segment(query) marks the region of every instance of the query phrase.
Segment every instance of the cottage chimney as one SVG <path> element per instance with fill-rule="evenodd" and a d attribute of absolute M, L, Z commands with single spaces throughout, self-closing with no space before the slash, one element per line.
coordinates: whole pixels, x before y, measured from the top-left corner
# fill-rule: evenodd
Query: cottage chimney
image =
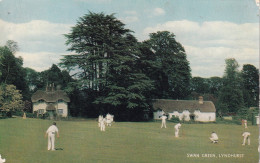
<path fill-rule="evenodd" d="M 203 97 L 201 96 L 199 96 L 199 104 L 203 104 Z"/>

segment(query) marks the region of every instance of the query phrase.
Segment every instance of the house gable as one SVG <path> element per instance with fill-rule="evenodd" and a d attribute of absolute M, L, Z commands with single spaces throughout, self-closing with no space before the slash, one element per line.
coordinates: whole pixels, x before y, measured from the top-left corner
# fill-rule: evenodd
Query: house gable
<path fill-rule="evenodd" d="M 31 99 L 33 103 L 33 111 L 45 110 L 44 111 L 44 113 L 48 111 L 54 111 L 59 115 L 64 116 L 62 117 L 67 117 L 68 113 L 68 102 L 70 102 L 70 100 L 68 96 L 64 91 L 60 90 L 54 90 L 54 86 L 51 88 L 46 88 L 46 91 L 39 90 L 34 93 L 31 98 Z"/>

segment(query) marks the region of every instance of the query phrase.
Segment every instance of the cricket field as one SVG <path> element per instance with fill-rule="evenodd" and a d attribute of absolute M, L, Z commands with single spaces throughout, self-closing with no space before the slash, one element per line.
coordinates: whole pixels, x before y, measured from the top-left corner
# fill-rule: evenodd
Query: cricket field
<path fill-rule="evenodd" d="M 98 122 L 94 120 L 62 121 L 56 121 L 60 132 L 60 137 L 56 138 L 55 145 L 56 151 L 47 151 L 47 138 L 44 137 L 46 130 L 54 121 L 28 118 L 26 119 L 18 118 L 0 119 L 0 153 L 2 157 L 6 159 L 6 163 L 90 163 L 92 162 L 105 163 L 178 163 L 182 162 L 186 163 L 212 163 L 216 162 L 225 163 L 254 163 L 258 162 L 258 126 L 253 126 L 249 125 L 247 131 L 242 125 L 228 124 L 182 124 L 179 138 L 174 138 L 174 123 L 167 121 L 167 128 L 160 129 L 161 122 L 116 122 L 110 127 L 106 127 L 106 132 L 101 132 L 98 126 Z M 251 131 L 251 145 L 242 146 L 242 132 Z M 210 143 L 209 137 L 213 130 L 219 135 L 219 144 L 214 144 Z"/>

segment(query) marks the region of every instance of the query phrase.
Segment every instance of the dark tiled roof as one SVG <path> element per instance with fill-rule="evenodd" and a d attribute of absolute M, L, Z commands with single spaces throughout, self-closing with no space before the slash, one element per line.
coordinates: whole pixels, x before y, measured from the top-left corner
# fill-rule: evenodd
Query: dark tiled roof
<path fill-rule="evenodd" d="M 59 100 L 62 100 L 66 102 L 70 102 L 70 100 L 68 96 L 65 92 L 61 90 L 51 91 L 45 91 L 39 90 L 37 91 L 33 94 L 31 98 L 32 102 L 36 102 L 40 100 L 43 100 L 47 102 L 55 102 Z"/>
<path fill-rule="evenodd" d="M 210 101 L 204 101 L 203 104 L 199 104 L 199 101 L 193 100 L 175 100 L 159 99 L 155 99 L 153 102 L 153 109 L 155 110 L 162 109 L 164 112 L 169 113 L 170 113 L 174 111 L 183 112 L 183 110 L 190 110 L 188 111 L 192 113 L 196 110 L 200 110 L 202 112 L 216 112 L 215 105 Z"/>

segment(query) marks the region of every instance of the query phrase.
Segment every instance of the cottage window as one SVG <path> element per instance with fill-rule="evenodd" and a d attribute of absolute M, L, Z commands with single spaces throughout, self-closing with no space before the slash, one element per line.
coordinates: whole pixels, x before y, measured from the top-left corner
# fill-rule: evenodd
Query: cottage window
<path fill-rule="evenodd" d="M 59 109 L 57 110 L 58 114 L 63 114 L 63 109 Z"/>
<path fill-rule="evenodd" d="M 42 103 L 46 102 L 42 99 L 38 101 L 40 102 L 38 103 Z"/>
<path fill-rule="evenodd" d="M 43 114 L 44 113 L 44 109 L 39 109 L 38 112 L 39 114 Z"/>
<path fill-rule="evenodd" d="M 58 102 L 61 103 L 64 101 L 61 99 L 59 99 Z"/>

